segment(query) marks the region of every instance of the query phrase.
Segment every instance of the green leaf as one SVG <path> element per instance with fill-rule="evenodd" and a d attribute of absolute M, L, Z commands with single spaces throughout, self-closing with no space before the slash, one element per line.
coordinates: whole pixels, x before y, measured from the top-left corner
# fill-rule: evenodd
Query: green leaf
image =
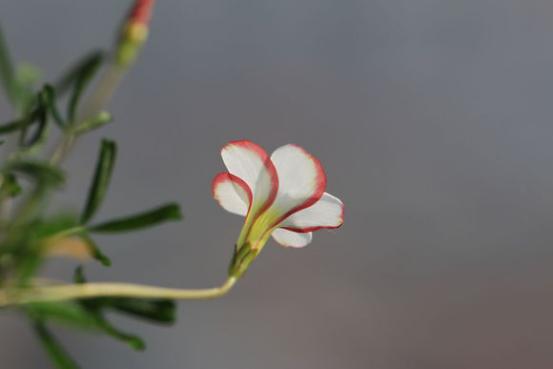
<path fill-rule="evenodd" d="M 112 337 L 125 343 L 135 350 L 142 351 L 146 348 L 145 342 L 138 336 L 136 335 L 124 332 L 114 326 L 108 321 L 104 319 L 101 324 L 102 328 L 104 332 Z"/>
<path fill-rule="evenodd" d="M 15 78 L 15 72 L 9 51 L 2 31 L 0 28 L 0 83 L 1 83 L 6 95 L 10 101 L 14 104 L 16 103 L 17 89 L 17 82 Z"/>
<path fill-rule="evenodd" d="M 54 120 L 54 121 L 62 130 L 65 126 L 65 122 L 60 113 L 57 107 L 56 102 L 56 93 L 54 89 L 51 85 L 45 85 L 42 92 L 44 101 L 50 114 Z"/>
<path fill-rule="evenodd" d="M 111 298 L 92 298 L 90 299 L 82 300 L 79 302 L 87 311 L 95 316 L 102 331 L 113 337 L 126 343 L 132 348 L 136 350 L 145 350 L 145 343 L 141 338 L 135 335 L 122 332 L 105 319 L 104 314 L 104 310 L 109 304 Z M 83 267 L 80 266 L 75 270 L 73 279 L 76 284 L 82 284 L 88 282 L 85 276 Z"/>
<path fill-rule="evenodd" d="M 35 321 L 46 322 L 54 322 L 78 328 L 100 332 L 108 335 L 127 344 L 132 348 L 136 350 L 144 350 L 145 344 L 141 338 L 135 335 L 124 332 L 112 325 L 103 315 L 103 306 L 90 305 L 90 301 L 70 302 L 65 302 L 57 302 L 35 303 L 26 305 L 26 311 Z"/>
<path fill-rule="evenodd" d="M 104 306 L 99 306 L 91 305 L 90 300 L 75 302 L 68 301 L 62 302 L 56 302 L 34 303 L 26 305 L 25 309 L 28 314 L 34 321 L 43 322 L 54 322 L 73 327 L 92 331 L 101 332 L 125 343 L 135 350 L 142 350 L 146 347 L 144 341 L 136 335 L 121 331 L 105 318 L 103 312 Z"/>
<path fill-rule="evenodd" d="M 101 297 L 97 298 L 93 298 L 83 301 L 89 309 L 99 310 L 107 308 L 147 320 L 159 323 L 174 323 L 176 319 L 176 305 L 173 300 L 165 299 L 148 299 L 134 298 L 112 297 Z M 76 284 L 86 283 L 87 281 L 84 271 L 83 266 L 79 266 L 74 273 L 73 279 Z"/>
<path fill-rule="evenodd" d="M 51 86 L 45 85 L 38 93 L 32 96 L 29 100 L 30 109 L 27 115 L 22 119 L 21 126 L 21 132 L 19 140 L 20 145 L 27 148 L 37 147 L 46 140 L 48 120 L 49 116 L 53 117 L 57 124 L 63 128 L 63 122 L 55 103 L 55 93 Z M 37 126 L 31 135 L 28 134 L 28 128 L 36 122 Z"/>
<path fill-rule="evenodd" d="M 100 150 L 97 161 L 95 173 L 88 194 L 87 201 L 81 216 L 81 221 L 84 225 L 92 218 L 98 209 L 106 195 L 115 163 L 117 151 L 117 147 L 114 141 L 104 139 L 102 141 Z"/>
<path fill-rule="evenodd" d="M 96 60 L 105 58 L 104 52 L 100 50 L 95 50 L 86 55 L 78 60 L 75 64 L 68 68 L 68 70 L 59 80 L 55 85 L 55 88 L 58 94 L 58 95 L 62 95 L 70 89 L 74 84 L 76 80 L 85 68 L 90 64 L 94 64 Z"/>
<path fill-rule="evenodd" d="M 4 194 L 9 197 L 15 197 L 19 194 L 21 193 L 22 189 L 18 182 L 17 183 L 17 178 L 11 173 L 9 173 L 4 176 L 1 187 L 0 188 L 0 194 L 4 195 Z"/>
<path fill-rule="evenodd" d="M 61 170 L 51 165 L 47 162 L 29 159 L 23 159 L 19 160 L 15 160 L 7 163 L 3 170 L 4 173 L 18 172 L 23 174 L 36 181 L 39 185 L 58 186 L 64 182 L 64 176 Z"/>
<path fill-rule="evenodd" d="M 48 120 L 48 112 L 46 104 L 45 98 L 41 92 L 37 96 L 37 103 L 36 107 L 32 113 L 31 112 L 30 122 L 24 129 L 20 138 L 20 144 L 24 147 L 28 148 L 40 143 L 44 141 L 45 137 Z M 34 131 L 30 138 L 26 139 L 27 133 L 25 128 L 36 120 L 38 122 L 37 126 Z"/>
<path fill-rule="evenodd" d="M 31 98 L 32 102 L 30 109 L 22 118 L 0 125 L 0 134 L 6 134 L 21 130 L 20 143 L 29 146 L 33 144 L 42 137 L 47 120 L 49 107 L 49 95 L 52 92 L 46 87 Z M 26 137 L 27 135 L 27 128 L 38 122 L 40 127 L 35 132 L 35 137 L 29 141 Z"/>
<path fill-rule="evenodd" d="M 176 318 L 176 306 L 174 300 L 162 299 L 148 299 L 126 298 L 110 298 L 103 302 L 103 304 L 111 309 L 122 312 L 140 318 L 159 323 L 167 323 L 171 324 L 175 322 Z"/>
<path fill-rule="evenodd" d="M 79 369 L 79 367 L 76 363 L 63 348 L 55 337 L 51 333 L 47 328 L 45 324 L 41 321 L 35 321 L 33 325 L 34 325 L 34 330 L 47 353 L 58 369 Z"/>
<path fill-rule="evenodd" d="M 97 245 L 92 238 L 87 235 L 83 234 L 79 235 L 87 244 L 93 258 L 98 261 L 104 266 L 109 267 L 112 263 L 109 257 L 104 254 Z"/>
<path fill-rule="evenodd" d="M 26 304 L 25 308 L 28 314 L 37 320 L 44 321 L 55 321 L 55 322 L 83 329 L 98 329 L 98 321 L 96 317 L 88 311 L 78 302 L 66 301 L 60 302 L 47 302 Z"/>
<path fill-rule="evenodd" d="M 26 119 L 21 119 L 13 121 L 0 125 L 0 134 L 5 134 L 13 132 L 21 129 L 26 125 L 27 121 Z"/>
<path fill-rule="evenodd" d="M 71 96 L 68 104 L 67 121 L 73 124 L 76 117 L 76 114 L 80 99 L 84 91 L 96 73 L 103 62 L 104 58 L 102 53 L 95 53 L 85 60 L 76 72 L 74 76 L 73 88 Z"/>
<path fill-rule="evenodd" d="M 15 270 L 20 282 L 24 282 L 35 275 L 37 269 L 45 261 L 44 254 L 45 241 L 51 237 L 77 225 L 76 217 L 67 214 L 50 216 L 47 220 L 41 219 L 36 219 L 22 224 L 16 233 L 15 238 L 11 238 L 3 244 L 3 250 L 10 254 Z"/>
<path fill-rule="evenodd" d="M 131 231 L 139 229 L 154 226 L 169 221 L 174 221 L 182 219 L 182 217 L 179 206 L 177 204 L 171 203 L 148 211 L 131 216 L 117 219 L 109 221 L 90 227 L 90 231 L 101 233 L 111 233 Z"/>

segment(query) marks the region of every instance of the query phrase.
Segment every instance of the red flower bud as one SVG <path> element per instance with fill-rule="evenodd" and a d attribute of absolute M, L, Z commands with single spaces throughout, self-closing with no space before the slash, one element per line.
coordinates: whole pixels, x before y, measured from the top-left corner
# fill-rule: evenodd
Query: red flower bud
<path fill-rule="evenodd" d="M 127 67 L 134 62 L 141 47 L 147 39 L 150 21 L 155 0 L 135 0 L 135 1 L 123 23 L 116 50 L 116 58 L 117 62 L 120 66 Z"/>
<path fill-rule="evenodd" d="M 155 0 L 136 0 L 135 4 L 134 4 L 129 13 L 128 20 L 129 24 L 140 24 L 146 26 L 148 26 L 151 18 L 153 6 L 154 6 Z"/>

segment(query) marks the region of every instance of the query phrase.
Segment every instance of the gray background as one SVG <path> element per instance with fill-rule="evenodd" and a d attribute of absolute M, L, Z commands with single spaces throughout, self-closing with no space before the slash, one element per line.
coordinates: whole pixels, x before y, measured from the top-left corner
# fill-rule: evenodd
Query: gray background
<path fill-rule="evenodd" d="M 179 322 L 174 328 L 160 328 L 125 320 L 118 323 L 147 337 L 149 349 L 138 354 L 108 339 L 58 330 L 84 368 L 297 369 L 430 369 L 551 368 L 553 364 L 553 227 L 553 43 L 553 2 L 546 0 L 164 0 L 158 2 L 149 44 L 112 103 L 117 123 L 83 140 L 67 165 L 72 175 L 67 194 L 59 199 L 62 208 L 79 208 L 85 196 L 100 136 L 116 137 L 121 149 L 115 180 L 98 219 L 125 214 L 175 199 L 182 204 L 187 220 L 133 235 L 100 238 L 116 267 L 107 270 L 92 264 L 88 271 L 95 280 L 122 280 L 183 287 L 208 287 L 221 282 L 242 220 L 221 210 L 210 197 L 210 180 L 223 167 L 217 150 L 230 139 L 250 138 L 270 150 L 291 141 L 302 145 L 322 159 L 329 178 L 328 191 L 341 197 L 347 205 L 346 224 L 338 231 L 316 233 L 313 244 L 303 250 L 287 250 L 270 243 L 232 294 L 220 300 L 179 304 Z M 107 46 L 128 1 L 0 0 L 0 19 L 19 60 L 32 60 L 44 69 L 46 78 L 54 78 L 70 61 L 93 46 Z M 3 369 L 46 368 L 45 357 L 24 321 L 10 314 L 1 315 L 0 354 Z M 51 274 L 69 277 L 72 265 L 57 261 L 48 268 Z M 10 118 L 3 101 L 0 117 Z"/>

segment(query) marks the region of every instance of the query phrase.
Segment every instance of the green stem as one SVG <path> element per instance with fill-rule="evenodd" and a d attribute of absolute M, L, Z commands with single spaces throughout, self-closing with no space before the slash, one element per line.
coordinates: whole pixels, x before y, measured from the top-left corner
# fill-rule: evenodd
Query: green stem
<path fill-rule="evenodd" d="M 56 238 L 56 239 L 74 235 L 82 232 L 87 230 L 88 229 L 84 226 L 76 226 L 64 230 L 57 233 L 51 236 L 51 238 Z"/>
<path fill-rule="evenodd" d="M 54 286 L 50 286 L 34 287 L 26 289 L 9 289 L 0 291 L 0 307 L 40 302 L 48 302 L 87 298 L 104 297 L 123 297 L 146 298 L 189 299 L 210 299 L 222 296 L 229 292 L 237 281 L 237 277 L 229 277 L 221 286 L 213 288 L 203 289 L 177 289 L 135 284 L 119 283 L 90 283 Z"/>
<path fill-rule="evenodd" d="M 112 63 L 106 69 L 92 94 L 84 103 L 83 107 L 77 118 L 77 123 L 71 123 L 71 127 L 69 127 L 62 137 L 60 141 L 56 146 L 50 158 L 50 163 L 55 166 L 61 164 L 75 144 L 79 136 L 78 132 L 80 125 L 97 116 L 105 107 L 108 104 L 121 80 L 125 74 L 126 69 Z"/>

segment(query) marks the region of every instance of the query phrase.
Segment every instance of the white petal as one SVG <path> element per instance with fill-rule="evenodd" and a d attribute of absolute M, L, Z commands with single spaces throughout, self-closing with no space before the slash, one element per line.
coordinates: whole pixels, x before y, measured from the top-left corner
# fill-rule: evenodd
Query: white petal
<path fill-rule="evenodd" d="M 214 179 L 212 185 L 212 192 L 213 196 L 224 209 L 232 213 L 244 216 L 246 216 L 250 205 L 251 197 L 251 192 L 245 183 L 237 177 L 225 172 L 223 173 L 219 173 Z"/>
<path fill-rule="evenodd" d="M 319 200 L 323 193 L 326 186 L 326 177 L 322 166 L 318 160 L 299 146 L 289 144 L 279 148 L 272 154 L 271 159 L 276 169 L 279 181 L 278 190 L 275 200 L 271 208 L 272 212 L 279 215 L 278 223 L 291 214 L 302 209 L 309 207 Z"/>
<path fill-rule="evenodd" d="M 221 154 L 224 162 L 229 172 L 244 181 L 250 189 L 253 196 L 252 212 L 255 212 L 262 208 L 268 207 L 274 198 L 278 185 L 278 178 L 274 167 L 268 156 L 262 148 L 250 141 L 243 140 L 241 141 L 233 141 L 223 147 Z"/>
<path fill-rule="evenodd" d="M 336 228 L 342 225 L 343 219 L 344 206 L 341 200 L 327 193 L 324 193 L 320 200 L 313 205 L 297 212 L 284 219 L 280 226 L 290 230 L 303 231 L 303 232 L 312 231 L 323 228 Z"/>
<path fill-rule="evenodd" d="M 312 238 L 312 232 L 304 233 L 299 233 L 283 229 L 278 228 L 272 232 L 272 235 L 276 242 L 277 242 L 283 246 L 288 247 L 300 248 L 306 246 L 311 242 Z"/>

